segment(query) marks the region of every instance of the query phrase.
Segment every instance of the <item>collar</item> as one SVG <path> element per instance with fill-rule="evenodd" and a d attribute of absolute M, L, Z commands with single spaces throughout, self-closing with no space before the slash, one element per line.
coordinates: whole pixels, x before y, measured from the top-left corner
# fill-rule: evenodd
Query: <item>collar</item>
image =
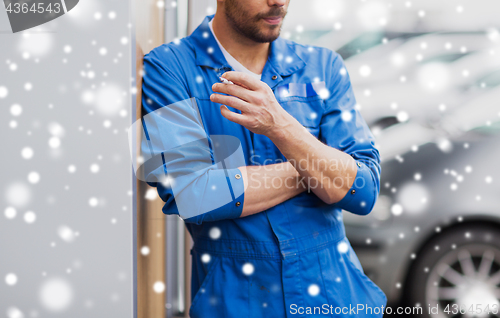
<path fill-rule="evenodd" d="M 280 82 L 282 76 L 288 76 L 305 67 L 306 63 L 302 60 L 292 48 L 291 43 L 279 36 L 275 41 L 271 42 L 270 47 L 270 52 L 262 74 L 262 80 L 268 82 L 267 77 L 271 78 L 275 75 L 279 77 L 279 81 L 274 80 L 270 82 Z M 217 43 L 215 38 L 210 30 L 208 23 L 212 20 L 215 14 L 205 16 L 203 21 L 189 37 L 194 45 L 196 57 L 196 64 L 199 66 L 204 66 L 216 69 L 231 69 Z"/>

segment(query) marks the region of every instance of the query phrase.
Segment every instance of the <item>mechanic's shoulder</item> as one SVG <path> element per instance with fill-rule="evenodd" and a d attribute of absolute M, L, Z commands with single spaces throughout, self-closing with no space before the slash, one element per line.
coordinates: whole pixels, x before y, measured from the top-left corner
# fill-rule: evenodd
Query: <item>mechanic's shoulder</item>
<path fill-rule="evenodd" d="M 332 61 L 340 57 L 341 57 L 338 53 L 330 49 L 324 47 L 312 45 L 307 45 L 296 42 L 291 40 L 285 39 L 285 41 L 290 48 L 304 60 L 315 59 L 321 58 L 323 60 L 328 60 Z"/>
<path fill-rule="evenodd" d="M 155 59 L 160 61 L 164 64 L 168 66 L 172 66 L 175 64 L 181 64 L 181 59 L 185 61 L 190 58 L 194 58 L 194 52 L 192 46 L 187 37 L 181 39 L 177 39 L 168 43 L 165 43 L 155 48 L 145 55 L 143 59 Z"/>

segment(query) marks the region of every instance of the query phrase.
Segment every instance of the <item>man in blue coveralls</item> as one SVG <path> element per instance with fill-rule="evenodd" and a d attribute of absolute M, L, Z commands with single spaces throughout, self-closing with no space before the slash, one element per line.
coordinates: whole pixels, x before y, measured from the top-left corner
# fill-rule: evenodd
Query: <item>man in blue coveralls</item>
<path fill-rule="evenodd" d="M 328 49 L 297 44 L 278 36 L 290 0 L 218 0 L 216 14 L 207 17 L 190 36 L 156 48 L 145 56 L 142 101 L 145 116 L 157 115 L 156 119 L 143 118 L 144 131 L 151 151 L 161 154 L 159 165 L 149 168 L 147 182 L 156 187 L 164 203 L 164 214 L 178 214 L 184 221 L 194 241 L 192 256 L 192 303 L 189 317 L 381 317 L 387 297 L 365 274 L 345 234 L 341 210 L 365 216 L 372 210 L 379 192 L 380 160 L 373 136 L 358 111 L 347 71 L 340 55 Z M 226 149 L 217 154 L 217 147 Z"/>

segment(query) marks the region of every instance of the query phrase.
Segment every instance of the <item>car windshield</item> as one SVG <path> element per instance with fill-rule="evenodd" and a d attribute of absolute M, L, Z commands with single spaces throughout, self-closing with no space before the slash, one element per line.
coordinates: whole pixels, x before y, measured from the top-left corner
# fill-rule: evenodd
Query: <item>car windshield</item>
<path fill-rule="evenodd" d="M 500 85 L 500 69 L 499 69 L 492 72 L 480 79 L 475 83 L 475 86 L 482 87 L 492 88 L 497 86 Z"/>
<path fill-rule="evenodd" d="M 500 133 L 500 121 L 497 121 L 493 123 L 489 123 L 489 125 L 482 125 L 471 130 L 482 134 L 491 135 L 496 135 Z"/>
<path fill-rule="evenodd" d="M 374 47 L 383 43 L 383 39 L 387 39 L 389 41 L 396 38 L 405 40 L 422 35 L 419 33 L 410 33 L 388 32 L 368 32 L 362 34 L 346 44 L 340 48 L 336 50 L 345 60 L 355 55 Z"/>
<path fill-rule="evenodd" d="M 445 54 L 431 57 L 422 61 L 422 64 L 431 63 L 451 63 L 457 61 L 457 60 L 466 56 L 470 54 L 470 52 L 466 53 L 463 53 Z"/>

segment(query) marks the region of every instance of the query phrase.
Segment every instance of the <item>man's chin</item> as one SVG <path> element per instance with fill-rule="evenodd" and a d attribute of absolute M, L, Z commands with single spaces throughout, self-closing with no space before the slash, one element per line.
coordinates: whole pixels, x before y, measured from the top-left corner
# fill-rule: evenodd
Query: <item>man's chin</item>
<path fill-rule="evenodd" d="M 267 42 L 272 42 L 278 38 L 280 34 L 279 32 L 276 33 L 268 37 L 269 41 Z"/>
<path fill-rule="evenodd" d="M 268 28 L 269 32 L 266 32 L 260 37 L 264 40 L 265 38 L 265 41 L 261 41 L 264 42 L 271 42 L 275 40 L 279 37 L 280 33 L 280 26 L 282 25 L 277 25 L 272 28 Z"/>
<path fill-rule="evenodd" d="M 249 27 L 245 28 L 245 32 L 241 32 L 244 34 L 250 39 L 258 43 L 269 43 L 275 41 L 279 37 L 282 23 L 275 25 L 270 25 L 268 24 L 264 25 L 259 23 Z"/>
<path fill-rule="evenodd" d="M 279 33 L 277 36 L 269 37 L 263 37 L 256 39 L 254 39 L 255 42 L 262 43 L 269 43 L 274 41 L 279 37 Z"/>

